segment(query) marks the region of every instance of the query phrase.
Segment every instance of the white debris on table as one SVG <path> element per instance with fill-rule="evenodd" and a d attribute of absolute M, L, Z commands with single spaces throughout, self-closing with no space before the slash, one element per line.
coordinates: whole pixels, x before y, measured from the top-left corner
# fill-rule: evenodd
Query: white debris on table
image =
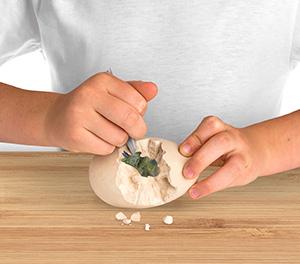
<path fill-rule="evenodd" d="M 115 215 L 115 219 L 119 221 L 122 221 L 122 225 L 129 225 L 133 222 L 140 222 L 141 220 L 141 213 L 139 212 L 135 212 L 131 214 L 130 218 L 126 218 L 128 217 L 122 212 L 119 212 Z M 162 218 L 164 224 L 169 225 L 173 224 L 174 220 L 172 216 L 168 215 L 167 215 Z M 145 231 L 150 231 L 150 224 L 146 223 L 144 226 Z"/>
<path fill-rule="evenodd" d="M 174 221 L 172 216 L 168 215 L 167 215 L 163 217 L 163 222 L 168 225 L 169 225 L 173 224 L 173 220 Z"/>
<path fill-rule="evenodd" d="M 122 220 L 123 224 L 127 225 L 131 224 L 131 219 L 126 218 Z"/>
<path fill-rule="evenodd" d="M 131 216 L 131 218 L 130 216 L 131 221 L 136 222 L 140 222 L 141 218 L 141 216 L 140 212 L 134 212 Z"/>
<path fill-rule="evenodd" d="M 124 221 L 122 220 L 127 219 L 127 217 L 123 212 L 118 212 L 115 216 L 116 220 L 120 221 Z"/>

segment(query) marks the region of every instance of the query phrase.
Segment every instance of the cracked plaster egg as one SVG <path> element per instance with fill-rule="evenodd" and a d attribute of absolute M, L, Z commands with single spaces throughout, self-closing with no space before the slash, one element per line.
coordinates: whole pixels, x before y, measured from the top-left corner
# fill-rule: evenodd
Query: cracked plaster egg
<path fill-rule="evenodd" d="M 182 173 L 183 167 L 188 158 L 181 155 L 178 151 L 178 147 L 176 143 L 171 141 L 159 138 L 146 138 L 136 141 L 136 151 L 140 151 L 142 157 L 147 156 L 151 159 L 155 159 L 159 168 L 159 173 L 156 177 L 150 176 L 146 177 L 141 175 L 136 168 L 122 161 L 123 155 L 123 151 L 128 151 L 126 145 L 116 149 L 112 154 L 104 156 L 95 156 L 90 164 L 89 173 L 90 185 L 96 195 L 108 204 L 118 207 L 129 208 L 148 208 L 162 205 L 172 201 L 180 197 L 194 184 L 197 179 L 185 179 Z"/>

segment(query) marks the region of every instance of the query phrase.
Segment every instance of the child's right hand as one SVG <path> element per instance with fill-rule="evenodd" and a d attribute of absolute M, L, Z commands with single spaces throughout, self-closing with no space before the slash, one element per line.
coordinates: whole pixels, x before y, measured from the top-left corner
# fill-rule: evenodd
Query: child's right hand
<path fill-rule="evenodd" d="M 122 146 L 127 142 L 128 136 L 138 139 L 143 138 L 146 133 L 147 128 L 143 116 L 147 107 L 147 102 L 157 95 L 157 87 L 153 82 L 131 81 L 125 82 L 108 73 L 98 73 L 91 77 L 74 90 L 66 94 L 59 95 L 55 101 L 48 109 L 45 126 L 50 145 L 58 146 L 71 151 L 78 152 L 86 152 L 101 155 L 111 154 L 116 146 Z"/>

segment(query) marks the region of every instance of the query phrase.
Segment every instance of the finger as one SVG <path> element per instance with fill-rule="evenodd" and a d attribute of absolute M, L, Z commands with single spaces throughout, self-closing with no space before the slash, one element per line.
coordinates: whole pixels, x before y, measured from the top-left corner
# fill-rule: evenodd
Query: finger
<path fill-rule="evenodd" d="M 212 163 L 211 162 L 210 166 L 215 166 L 220 167 L 224 165 L 225 161 L 225 155 L 222 156 L 216 160 Z"/>
<path fill-rule="evenodd" d="M 77 152 L 92 153 L 98 155 L 107 155 L 113 152 L 115 148 L 116 147 L 106 142 L 95 135 L 95 134 L 88 130 L 83 128 L 76 142 L 76 146 L 71 150 Z"/>
<path fill-rule="evenodd" d="M 87 123 L 85 128 L 100 138 L 112 145 L 120 147 L 126 143 L 128 139 L 128 134 L 122 129 L 95 111 L 94 111 L 89 115 L 88 116 L 88 120 L 86 120 L 86 124 Z"/>
<path fill-rule="evenodd" d="M 140 80 L 138 81 L 133 80 L 131 81 L 127 81 L 128 84 L 132 86 L 148 101 L 152 100 L 156 95 L 158 90 L 156 84 L 152 82 L 145 82 Z M 122 82 L 124 82 L 123 81 L 119 79 L 113 74 L 111 70 L 108 71 L 104 73 L 100 73 L 103 75 L 104 74 L 108 74 L 106 75 L 114 77 L 118 80 Z"/>
<path fill-rule="evenodd" d="M 227 160 L 226 164 L 204 180 L 200 181 L 193 185 L 189 191 L 189 194 L 192 199 L 198 199 L 226 188 L 234 186 L 234 183 L 237 178 L 241 176 L 241 165 L 240 160 L 238 156 L 232 156 Z"/>
<path fill-rule="evenodd" d="M 218 133 L 224 130 L 228 127 L 222 120 L 217 117 L 213 116 L 208 116 L 203 119 L 198 127 L 181 143 L 179 147 L 179 151 L 185 156 L 192 156 L 209 138 Z"/>
<path fill-rule="evenodd" d="M 128 83 L 121 80 L 115 76 L 113 75 L 109 75 L 111 79 L 109 80 L 109 84 L 107 84 L 106 88 L 108 92 L 112 95 L 129 104 L 134 107 L 137 111 L 141 113 L 145 111 L 145 109 L 147 106 L 147 102 L 146 100 L 141 93 L 140 93 L 132 86 Z M 139 82 L 139 86 L 143 86 L 143 82 Z"/>
<path fill-rule="evenodd" d="M 128 83 L 132 86 L 148 101 L 152 100 L 157 94 L 158 93 L 158 89 L 156 84 L 152 82 L 136 81 L 129 81 L 126 83 Z"/>
<path fill-rule="evenodd" d="M 94 102 L 94 107 L 97 112 L 113 123 L 120 127 L 128 133 L 131 137 L 136 139 L 143 138 L 147 131 L 147 127 L 142 117 L 135 108 L 121 100 L 107 93 L 103 92 L 104 93 L 98 95 L 101 96 L 101 100 L 97 97 Z"/>
<path fill-rule="evenodd" d="M 234 141 L 234 137 L 227 131 L 222 131 L 212 137 L 207 141 L 201 147 L 186 163 L 183 169 L 183 173 L 186 178 L 193 178 L 197 177 L 200 173 L 212 163 L 219 158 L 224 155 L 234 150 L 235 146 Z"/>

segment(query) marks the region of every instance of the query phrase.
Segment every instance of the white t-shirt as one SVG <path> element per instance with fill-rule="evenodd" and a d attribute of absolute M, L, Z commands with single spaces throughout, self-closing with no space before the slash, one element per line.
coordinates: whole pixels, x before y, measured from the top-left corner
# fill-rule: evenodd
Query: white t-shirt
<path fill-rule="evenodd" d="M 91 0 L 85 1 L 55 0 L 1 0 L 0 5 L 0 65 L 18 55 L 39 49 L 43 52 L 50 65 L 54 91 L 69 92 L 94 73 L 112 68 L 115 75 L 125 80 L 147 80 L 155 82 L 159 89 L 159 94 L 151 103 L 145 117 L 149 127 L 148 134 L 173 140 L 179 143 L 183 139 L 196 127 L 206 115 L 216 115 L 234 126 L 243 126 L 278 116 L 280 108 L 282 93 L 288 74 L 300 57 L 300 18 L 297 19 L 299 0 L 232 0 L 228 1 L 216 0 L 144 0 Z"/>

